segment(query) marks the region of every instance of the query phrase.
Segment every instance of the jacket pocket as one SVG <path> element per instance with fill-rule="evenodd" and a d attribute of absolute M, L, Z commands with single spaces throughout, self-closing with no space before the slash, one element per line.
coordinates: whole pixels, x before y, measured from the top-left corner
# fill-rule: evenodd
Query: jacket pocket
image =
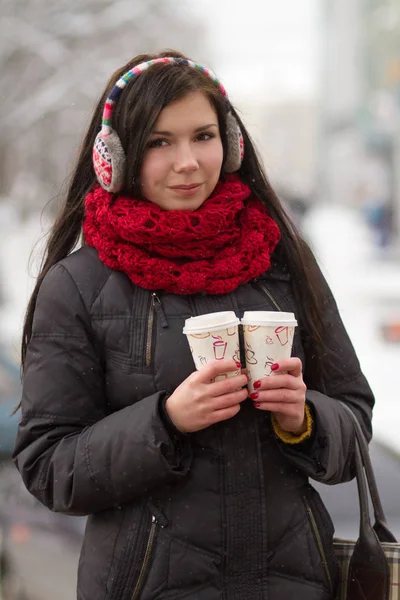
<path fill-rule="evenodd" d="M 151 562 L 152 555 L 157 533 L 157 523 L 156 519 L 154 515 L 152 515 L 150 530 L 148 535 L 143 558 L 142 564 L 140 568 L 139 574 L 132 593 L 131 600 L 137 600 L 140 598 L 140 594 L 148 573 Z"/>
<path fill-rule="evenodd" d="M 199 591 L 209 587 L 213 589 L 218 588 L 220 568 L 220 557 L 176 537 L 166 528 L 159 528 L 157 536 L 157 542 L 153 547 L 153 553 L 150 568 L 139 600 L 177 600 L 181 598 L 196 598 Z"/>
<path fill-rule="evenodd" d="M 303 498 L 307 517 L 324 571 L 327 585 L 332 595 L 335 592 L 337 584 L 337 563 L 333 553 L 332 541 L 334 532 L 334 527 L 330 516 L 318 494 L 310 484 Z"/>
<path fill-rule="evenodd" d="M 140 508 L 132 507 L 125 521 L 125 540 L 119 545 L 118 552 L 114 555 L 115 567 L 109 577 L 110 585 L 108 599 L 113 600 L 142 600 L 144 589 L 152 567 L 154 552 L 157 545 L 159 532 L 165 523 L 163 516 L 158 517 L 158 511 L 153 511 L 151 507 L 143 504 Z"/>
<path fill-rule="evenodd" d="M 102 327 L 106 331 L 102 335 L 105 359 L 106 364 L 119 369 L 128 374 L 134 373 L 147 374 L 152 374 L 153 362 L 157 329 L 157 316 L 160 311 L 157 305 L 158 298 L 154 292 L 142 299 L 141 307 L 137 308 L 134 313 L 124 320 L 114 319 L 110 325 L 106 320 L 96 327 L 100 332 Z"/>

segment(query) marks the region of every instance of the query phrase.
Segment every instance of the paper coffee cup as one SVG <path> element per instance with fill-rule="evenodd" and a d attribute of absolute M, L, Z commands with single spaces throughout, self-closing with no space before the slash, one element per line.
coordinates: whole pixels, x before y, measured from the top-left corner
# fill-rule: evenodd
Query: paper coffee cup
<path fill-rule="evenodd" d="M 215 360 L 232 359 L 240 363 L 240 354 L 238 328 L 240 321 L 233 311 L 210 313 L 186 319 L 183 332 L 187 337 L 190 348 L 196 368 L 199 369 L 210 362 Z M 222 380 L 240 373 L 240 369 L 218 376 L 215 380 Z"/>
<path fill-rule="evenodd" d="M 297 323 L 294 313 L 288 313 L 277 311 L 246 311 L 241 321 L 243 329 L 245 349 L 246 365 L 250 379 L 248 386 L 250 393 L 255 391 L 253 383 L 274 373 L 271 369 L 272 364 L 276 363 L 283 358 L 289 358 L 291 355 L 294 333 Z"/>

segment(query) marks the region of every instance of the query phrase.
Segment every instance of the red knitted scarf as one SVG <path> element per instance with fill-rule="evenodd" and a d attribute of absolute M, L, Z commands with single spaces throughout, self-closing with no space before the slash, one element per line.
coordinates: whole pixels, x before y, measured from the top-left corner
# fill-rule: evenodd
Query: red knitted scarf
<path fill-rule="evenodd" d="M 100 260 L 110 268 L 125 272 L 134 283 L 148 290 L 163 290 L 176 294 L 194 294 L 200 292 L 215 294 L 229 293 L 240 285 L 260 275 L 270 267 L 270 256 L 280 238 L 279 229 L 259 199 L 251 195 L 250 189 L 235 175 L 229 175 L 224 182 L 219 182 L 211 196 L 196 211 L 182 210 L 165 211 L 150 201 L 134 199 L 120 195 L 113 200 L 113 195 L 98 187 L 86 195 L 85 205 L 84 236 L 87 244 L 97 249 Z"/>

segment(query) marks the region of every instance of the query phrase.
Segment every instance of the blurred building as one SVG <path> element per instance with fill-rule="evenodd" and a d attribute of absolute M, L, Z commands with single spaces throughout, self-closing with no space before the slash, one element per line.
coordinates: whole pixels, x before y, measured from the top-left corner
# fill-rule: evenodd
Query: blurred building
<path fill-rule="evenodd" d="M 316 117 L 317 109 L 314 98 L 310 97 L 301 97 L 293 95 L 273 102 L 263 102 L 262 98 L 257 102 L 242 104 L 244 110 L 242 115 L 262 159 L 267 175 L 275 190 L 297 224 L 301 227 L 301 222 L 308 209 L 316 200 L 317 152 L 318 121 Z"/>
<path fill-rule="evenodd" d="M 400 3 L 396 0 L 323 0 L 323 35 L 321 65 L 322 96 L 319 147 L 319 162 L 320 188 L 326 200 L 359 207 L 370 224 L 379 226 L 381 233 L 378 242 L 381 246 L 400 243 Z"/>
<path fill-rule="evenodd" d="M 27 0 L 2 0 L 0 8 L 0 85 L 2 92 L 2 108 L 0 119 L 2 142 L 0 153 L 0 199 L 11 199 L 22 213 L 43 208 L 48 200 L 57 194 L 69 171 L 96 100 L 100 95 L 111 73 L 136 54 L 158 50 L 169 47 L 196 54 L 202 34 L 201 20 L 192 18 L 188 8 L 181 2 L 177 11 L 174 0 L 84 0 L 80 2 L 41 0 L 32 3 Z"/>
<path fill-rule="evenodd" d="M 1 143 L 0 152 L 0 338 L 7 350 L 17 358 L 23 316 L 41 261 L 45 238 L 56 209 L 56 202 L 52 201 L 42 217 L 40 213 L 52 198 L 56 199 L 71 170 L 76 153 L 96 102 L 112 72 L 137 54 L 171 48 L 196 56 L 206 53 L 201 16 L 193 20 L 188 2 L 179 2 L 179 11 L 174 0 L 59 0 L 55 2 L 51 0 L 1 0 L 0 5 L 0 82 L 2 109 L 0 116 Z"/>

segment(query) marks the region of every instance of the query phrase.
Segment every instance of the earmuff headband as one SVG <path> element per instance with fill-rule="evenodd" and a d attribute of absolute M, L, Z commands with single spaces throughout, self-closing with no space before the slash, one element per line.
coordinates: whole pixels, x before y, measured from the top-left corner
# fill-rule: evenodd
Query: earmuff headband
<path fill-rule="evenodd" d="M 153 65 L 161 63 L 187 65 L 207 75 L 214 83 L 226 101 L 228 110 L 226 122 L 227 148 L 227 154 L 224 164 L 224 171 L 228 173 L 235 172 L 240 168 L 244 153 L 243 137 L 238 122 L 232 113 L 231 106 L 224 88 L 216 76 L 208 69 L 199 64 L 187 59 L 171 57 L 163 57 L 141 63 L 125 73 L 116 83 L 112 89 L 104 105 L 102 118 L 101 129 L 96 137 L 93 148 L 93 165 L 96 176 L 103 189 L 110 192 L 118 192 L 122 187 L 125 173 L 126 157 L 120 139 L 112 127 L 112 118 L 116 103 L 123 90 L 130 81 Z"/>
<path fill-rule="evenodd" d="M 163 57 L 141 63 L 125 73 L 116 83 L 112 89 L 106 101 L 103 112 L 102 119 L 102 133 L 106 135 L 111 132 L 111 122 L 112 116 L 116 102 L 124 88 L 135 76 L 139 75 L 155 64 L 161 63 L 187 65 L 202 72 L 210 78 L 218 88 L 222 95 L 227 98 L 227 94 L 225 89 L 216 76 L 208 69 L 199 64 L 187 59 L 171 57 Z"/>

